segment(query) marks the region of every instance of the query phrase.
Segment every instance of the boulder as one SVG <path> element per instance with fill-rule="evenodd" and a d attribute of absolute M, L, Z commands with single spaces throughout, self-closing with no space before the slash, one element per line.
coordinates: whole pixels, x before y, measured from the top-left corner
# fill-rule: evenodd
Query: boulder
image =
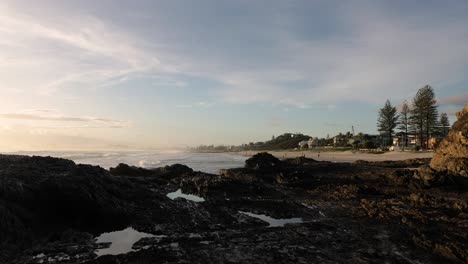
<path fill-rule="evenodd" d="M 192 174 L 194 171 L 189 167 L 185 165 L 181 164 L 175 164 L 171 165 L 155 169 L 152 170 L 158 173 L 165 176 L 171 178 L 186 175 Z"/>
<path fill-rule="evenodd" d="M 126 164 L 121 163 L 116 167 L 109 170 L 111 174 L 115 176 L 138 177 L 156 177 L 162 179 L 170 179 L 181 176 L 190 174 L 194 173 L 192 169 L 185 165 L 179 164 L 175 164 L 168 166 L 161 167 L 152 169 L 147 169 L 139 167 L 134 166 L 130 166 Z"/>
<path fill-rule="evenodd" d="M 302 157 L 291 158 L 289 159 L 285 159 L 283 162 L 288 165 L 308 165 L 317 163 L 317 160 L 312 159 L 301 156 Z"/>
<path fill-rule="evenodd" d="M 272 155 L 266 152 L 262 152 L 257 154 L 250 158 L 245 161 L 245 168 L 251 169 L 262 170 L 268 170 L 275 169 L 281 166 L 281 161 Z"/>
<path fill-rule="evenodd" d="M 149 176 L 155 173 L 152 172 L 152 171 L 142 168 L 134 166 L 130 166 L 126 164 L 120 163 L 117 167 L 109 169 L 110 173 L 115 176 L 128 176 L 132 177 L 145 176 Z"/>
<path fill-rule="evenodd" d="M 99 167 L 87 165 L 77 165 L 71 161 L 56 158 L 44 157 L 10 156 L 0 155 L 0 237 L 0 249 L 7 247 L 19 250 L 31 246 L 34 240 L 42 239 L 50 234 L 68 229 L 82 230 L 87 232 L 104 231 L 127 226 L 133 214 L 128 202 L 122 198 L 129 194 L 132 187 L 122 182 L 118 182 L 106 171 Z M 134 190 L 135 193 L 142 193 L 142 190 Z"/>
<path fill-rule="evenodd" d="M 458 120 L 454 123 L 451 129 L 445 138 L 440 144 L 435 152 L 430 164 L 430 166 L 434 171 L 446 173 L 456 176 L 468 177 L 468 102 L 462 111 L 458 112 L 457 115 Z"/>

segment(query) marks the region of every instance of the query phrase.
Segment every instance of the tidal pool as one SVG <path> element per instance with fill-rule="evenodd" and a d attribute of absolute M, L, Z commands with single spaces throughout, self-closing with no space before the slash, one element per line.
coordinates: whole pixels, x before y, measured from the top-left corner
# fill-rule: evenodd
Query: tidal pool
<path fill-rule="evenodd" d="M 96 243 L 111 243 L 110 247 L 106 248 L 98 249 L 94 252 L 99 256 L 106 255 L 115 255 L 124 254 L 133 251 L 137 251 L 131 248 L 136 242 L 143 238 L 150 237 L 160 237 L 162 236 L 157 236 L 147 233 L 139 232 L 131 227 L 124 229 L 124 230 L 106 233 L 102 234 L 96 238 Z"/>
<path fill-rule="evenodd" d="M 282 227 L 286 224 L 292 224 L 303 223 L 303 222 L 302 218 L 297 218 L 281 219 L 277 219 L 261 214 L 256 214 L 248 212 L 239 211 L 239 213 L 240 213 L 259 219 L 268 223 L 269 223 L 269 227 Z"/>
<path fill-rule="evenodd" d="M 170 193 L 169 192 L 166 196 L 171 199 L 173 200 L 180 197 L 191 201 L 198 202 L 203 202 L 206 200 L 203 198 L 195 195 L 189 194 L 184 194 L 181 189 L 178 189 L 177 191 Z"/>

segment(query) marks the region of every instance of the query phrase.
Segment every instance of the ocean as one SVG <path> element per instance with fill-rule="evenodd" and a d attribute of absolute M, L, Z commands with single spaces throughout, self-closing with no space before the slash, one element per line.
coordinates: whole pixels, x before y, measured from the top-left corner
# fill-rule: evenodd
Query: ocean
<path fill-rule="evenodd" d="M 188 166 L 196 171 L 201 171 L 209 173 L 217 174 L 220 169 L 242 167 L 247 157 L 242 155 L 232 153 L 195 153 L 179 151 L 146 151 L 124 152 L 110 152 L 88 151 L 51 151 L 29 152 L 4 153 L 9 154 L 45 156 L 49 156 L 63 158 L 71 160 L 78 164 L 86 164 L 97 165 L 107 169 L 117 166 L 120 163 L 146 168 L 155 168 L 178 163 L 183 164 Z"/>

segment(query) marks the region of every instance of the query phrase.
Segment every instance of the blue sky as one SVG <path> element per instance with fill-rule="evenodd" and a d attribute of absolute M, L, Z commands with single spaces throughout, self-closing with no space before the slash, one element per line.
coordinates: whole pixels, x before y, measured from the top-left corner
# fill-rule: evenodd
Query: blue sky
<path fill-rule="evenodd" d="M 155 148 L 204 144 L 237 144 L 263 140 L 285 132 L 300 132 L 319 137 L 349 131 L 353 125 L 357 132 L 376 133 L 377 111 L 388 98 L 395 105 L 411 99 L 420 87 L 429 84 L 434 87 L 442 112 L 448 112 L 453 123 L 455 113 L 468 99 L 468 15 L 468 3 L 464 1 L 170 1 L 15 1 L 0 2 L 0 95 L 3 100 L 0 106 L 0 150 L 55 149 Z"/>

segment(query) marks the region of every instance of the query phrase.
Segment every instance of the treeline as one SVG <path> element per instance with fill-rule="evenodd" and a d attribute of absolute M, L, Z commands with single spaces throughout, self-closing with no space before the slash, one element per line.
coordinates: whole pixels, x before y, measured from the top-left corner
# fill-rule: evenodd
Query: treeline
<path fill-rule="evenodd" d="M 399 113 L 388 99 L 383 107 L 379 111 L 378 120 L 377 124 L 378 130 L 388 145 L 392 145 L 393 137 L 397 129 L 402 137 L 402 145 L 406 147 L 409 145 L 409 137 L 414 138 L 419 146 L 424 149 L 429 149 L 431 138 L 442 138 L 447 134 L 450 128 L 449 118 L 445 112 L 439 115 L 437 102 L 433 88 L 429 84 L 418 90 L 418 91 L 411 102 L 404 101 Z"/>
<path fill-rule="evenodd" d="M 293 149 L 298 147 L 299 142 L 309 140 L 310 136 L 299 133 L 286 133 L 276 137 L 272 137 L 272 139 L 268 141 L 264 142 L 258 142 L 252 145 L 246 145 L 243 147 L 250 148 L 247 150 L 276 150 Z"/>
<path fill-rule="evenodd" d="M 299 133 L 286 133 L 276 137 L 273 136 L 271 140 L 263 142 L 251 142 L 247 144 L 243 144 L 239 146 L 232 146 L 220 145 L 216 146 L 212 145 L 202 145 L 191 149 L 192 151 L 203 152 L 227 152 L 231 151 L 235 152 L 237 151 L 260 150 L 275 150 L 294 149 L 298 147 L 299 142 L 309 140 L 310 136 Z"/>

